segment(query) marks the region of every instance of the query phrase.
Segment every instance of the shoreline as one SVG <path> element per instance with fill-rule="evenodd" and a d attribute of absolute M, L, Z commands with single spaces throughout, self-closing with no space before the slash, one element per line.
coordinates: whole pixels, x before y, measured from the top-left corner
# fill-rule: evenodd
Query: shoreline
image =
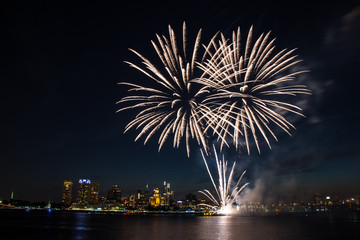
<path fill-rule="evenodd" d="M 100 210 L 80 209 L 74 210 L 58 209 L 36 208 L 0 208 L 0 212 L 5 211 L 32 212 L 46 212 L 50 214 L 53 213 L 79 213 L 98 214 L 102 214 L 132 216 L 162 215 L 173 216 L 197 216 L 208 217 L 225 216 L 248 217 L 280 217 L 284 216 L 303 217 L 340 217 L 342 218 L 352 216 L 350 217 L 360 218 L 360 211 L 350 211 L 322 212 L 283 212 L 279 213 L 271 212 L 266 212 L 250 213 L 242 212 L 234 214 L 227 215 L 223 214 L 200 212 L 173 211 L 134 211 L 126 210 L 128 211 L 120 210 Z"/>

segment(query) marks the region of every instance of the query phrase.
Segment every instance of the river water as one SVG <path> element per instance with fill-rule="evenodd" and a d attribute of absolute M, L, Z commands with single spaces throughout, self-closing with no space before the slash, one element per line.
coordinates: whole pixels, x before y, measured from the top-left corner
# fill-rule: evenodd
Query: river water
<path fill-rule="evenodd" d="M 46 211 L 34 210 L 27 212 L 23 210 L 0 210 L 0 240 L 24 239 L 45 240 L 68 239 L 87 239 L 92 240 L 99 239 L 103 240 L 108 239 L 114 240 L 125 239 L 133 240 L 142 239 L 151 239 L 190 240 L 194 239 L 205 240 L 219 239 L 256 240 L 305 240 L 324 239 L 329 240 L 360 239 L 360 214 L 327 215 L 303 216 L 212 216 L 208 217 L 191 215 L 170 215 L 166 214 L 154 215 L 130 215 L 77 212 Z"/>

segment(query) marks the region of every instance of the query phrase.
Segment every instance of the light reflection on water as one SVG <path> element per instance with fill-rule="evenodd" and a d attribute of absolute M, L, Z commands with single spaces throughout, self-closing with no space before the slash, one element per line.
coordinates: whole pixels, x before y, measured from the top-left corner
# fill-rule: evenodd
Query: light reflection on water
<path fill-rule="evenodd" d="M 88 213 L 84 212 L 79 212 L 74 215 L 73 228 L 72 226 L 73 232 L 73 239 L 81 240 L 82 239 L 87 239 L 89 238 L 88 234 L 91 229 L 91 227 L 89 224 L 90 216 Z"/>
<path fill-rule="evenodd" d="M 232 216 L 220 216 L 218 220 L 217 221 L 216 227 L 218 230 L 218 234 L 217 238 L 220 239 L 231 239 L 231 233 L 232 235 L 231 228 L 231 220 Z"/>
<path fill-rule="evenodd" d="M 214 216 L 209 217 L 182 215 L 171 215 L 128 216 L 113 214 L 100 214 L 81 212 L 53 212 L 49 215 L 38 211 L 28 213 L 24 212 L 8 212 L 0 211 L 0 224 L 1 240 L 12 239 L 26 239 L 30 236 L 34 239 L 70 239 L 83 240 L 108 239 L 115 240 L 128 239 L 135 240 L 140 239 L 199 240 L 229 240 L 233 239 L 240 240 L 295 240 L 306 239 L 310 240 L 325 239 L 360 239 L 360 224 L 358 215 L 352 215 L 340 218 L 332 216 L 318 217 L 277 216 L 271 217 Z M 3 237 L 9 235 L 9 238 Z"/>

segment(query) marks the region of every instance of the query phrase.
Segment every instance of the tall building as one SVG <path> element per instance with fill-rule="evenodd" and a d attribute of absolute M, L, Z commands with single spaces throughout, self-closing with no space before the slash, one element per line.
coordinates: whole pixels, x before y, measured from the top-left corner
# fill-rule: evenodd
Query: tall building
<path fill-rule="evenodd" d="M 139 188 L 137 190 L 137 195 L 136 196 L 137 200 L 141 200 L 139 199 L 143 198 L 142 190 L 143 189 Z"/>
<path fill-rule="evenodd" d="M 164 188 L 164 193 L 169 193 L 170 191 L 170 183 L 167 183 L 165 180 L 164 182 L 164 186 L 163 184 Z"/>
<path fill-rule="evenodd" d="M 72 195 L 72 190 L 73 182 L 70 180 L 64 180 L 63 188 L 62 199 L 62 205 L 65 207 L 69 207 L 71 205 Z"/>
<path fill-rule="evenodd" d="M 149 186 L 150 185 L 146 184 L 145 189 L 145 194 L 150 194 Z"/>
<path fill-rule="evenodd" d="M 153 206 L 157 207 L 161 205 L 164 205 L 165 200 L 164 197 L 161 197 L 160 192 L 158 188 L 155 188 L 153 192 L 153 196 L 150 197 L 149 200 L 150 205 Z"/>
<path fill-rule="evenodd" d="M 113 185 L 111 189 L 108 192 L 108 200 L 112 202 L 115 202 L 120 203 L 121 201 L 121 195 L 122 191 L 121 190 L 118 186 L 119 185 Z"/>
<path fill-rule="evenodd" d="M 171 192 L 170 187 L 170 183 L 167 183 L 165 180 L 164 182 L 164 188 L 163 192 L 164 202 L 165 200 L 164 204 L 165 206 L 169 206 L 170 205 L 173 200 L 174 202 L 174 194 L 175 193 Z"/>
<path fill-rule="evenodd" d="M 149 185 L 147 184 L 146 183 L 144 194 L 144 200 L 145 202 L 149 202 L 149 197 L 150 199 L 151 195 L 149 188 Z"/>
<path fill-rule="evenodd" d="M 97 182 L 91 182 L 90 187 L 90 204 L 98 204 L 99 202 L 99 183 Z"/>
<path fill-rule="evenodd" d="M 138 208 L 143 209 L 148 205 L 149 201 L 149 199 L 150 195 L 148 194 L 145 195 L 142 190 L 143 189 L 139 188 L 137 189 L 136 204 Z"/>
<path fill-rule="evenodd" d="M 135 195 L 130 195 L 129 198 L 129 202 L 128 206 L 131 207 L 133 207 L 134 209 L 135 205 L 135 201 L 136 199 Z"/>
<path fill-rule="evenodd" d="M 80 179 L 78 183 L 77 199 L 76 200 L 78 207 L 86 207 L 90 204 L 91 194 L 91 183 L 90 179 Z"/>

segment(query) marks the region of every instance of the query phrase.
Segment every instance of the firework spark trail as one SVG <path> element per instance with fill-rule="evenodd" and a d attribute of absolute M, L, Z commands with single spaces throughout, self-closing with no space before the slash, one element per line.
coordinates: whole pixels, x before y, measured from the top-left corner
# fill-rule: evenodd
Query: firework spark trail
<path fill-rule="evenodd" d="M 192 82 L 195 68 L 197 55 L 199 50 L 201 33 L 201 28 L 197 35 L 192 52 L 189 55 L 186 36 L 187 32 L 185 22 L 183 26 L 182 52 L 178 47 L 173 29 L 169 25 L 169 37 L 156 35 L 158 43 L 151 41 L 154 48 L 163 65 L 161 70 L 150 62 L 149 60 L 135 50 L 129 49 L 142 60 L 142 66 L 129 62 L 125 62 L 144 74 L 151 80 L 149 87 L 125 82 L 118 83 L 132 87 L 129 91 L 134 94 L 123 98 L 117 103 L 130 105 L 120 108 L 117 112 L 129 109 L 139 109 L 135 118 L 125 127 L 125 132 L 132 128 L 140 129 L 140 132 L 135 139 L 135 141 L 144 136 L 146 136 L 144 144 L 157 132 L 161 132 L 158 142 L 160 150 L 172 133 L 173 135 L 173 146 L 178 148 L 182 139 L 185 138 L 187 153 L 188 157 L 190 153 L 189 138 L 196 139 L 199 145 L 202 145 L 206 152 L 208 150 L 204 129 L 203 122 L 200 118 L 200 113 L 197 109 L 199 100 L 208 90 L 205 88 L 195 87 L 196 83 Z"/>
<path fill-rule="evenodd" d="M 201 30 L 198 32 L 192 52 L 189 53 L 186 36 L 187 32 L 185 22 L 183 28 L 182 51 L 178 47 L 173 29 L 169 25 L 169 37 L 156 35 L 157 42 L 151 42 L 163 66 L 158 68 L 142 55 L 134 50 L 129 49 L 143 61 L 141 66 L 126 61 L 129 65 L 146 75 L 150 81 L 150 85 L 127 83 L 120 83 L 131 87 L 130 91 L 132 95 L 122 98 L 118 103 L 129 104 L 117 110 L 137 109 L 139 114 L 125 127 L 125 132 L 132 128 L 136 128 L 140 131 L 135 140 L 145 136 L 144 145 L 156 132 L 161 133 L 158 142 L 160 150 L 169 137 L 173 134 L 173 147 L 178 147 L 184 138 L 188 157 L 190 152 L 189 140 L 193 138 L 208 152 L 209 134 L 213 134 L 221 144 L 220 151 L 231 139 L 237 150 L 244 138 L 247 151 L 250 155 L 250 141 L 254 141 L 260 153 L 260 138 L 264 139 L 271 149 L 269 134 L 277 141 L 277 137 L 272 129 L 273 125 L 278 127 L 291 136 L 290 129 L 295 128 L 282 114 L 289 112 L 303 116 L 301 108 L 286 101 L 282 96 L 295 96 L 299 94 L 311 94 L 306 86 L 293 84 L 298 75 L 308 71 L 299 71 L 291 72 L 291 68 L 300 62 L 293 53 L 295 49 L 289 51 L 285 49 L 275 54 L 274 40 L 269 40 L 270 33 L 262 34 L 252 45 L 253 31 L 251 26 L 244 49 L 241 45 L 240 29 L 233 33 L 231 41 L 221 33 L 215 34 L 208 45 L 204 46 L 205 52 L 200 63 L 196 61 L 199 50 Z M 197 78 L 194 73 L 196 67 L 203 71 L 202 75 Z"/>
<path fill-rule="evenodd" d="M 224 157 L 220 160 L 216 152 L 215 146 L 213 146 L 214 150 L 218 177 L 218 186 L 215 182 L 212 174 L 208 166 L 207 161 L 202 150 L 200 150 L 208 173 L 218 198 L 218 200 L 211 194 L 209 190 L 205 189 L 202 191 L 198 191 L 209 199 L 215 205 L 203 204 L 199 204 L 201 205 L 214 208 L 218 207 L 222 211 L 231 208 L 232 204 L 236 202 L 237 197 L 248 184 L 247 183 L 240 187 L 240 183 L 246 171 L 244 171 L 234 186 L 232 183 L 233 177 L 236 165 L 236 162 L 234 162 L 228 175 L 228 161 L 225 161 Z"/>
<path fill-rule="evenodd" d="M 252 46 L 253 30 L 252 26 L 247 37 L 244 52 L 241 46 L 240 28 L 233 32 L 232 40 L 226 39 L 222 33 L 218 42 L 213 38 L 205 48 L 204 62 L 198 64 L 203 71 L 201 78 L 192 80 L 204 85 L 204 89 L 212 88 L 216 91 L 211 91 L 199 106 L 198 110 L 202 115 L 201 120 L 206 119 L 207 127 L 211 129 L 221 143 L 221 150 L 224 145 L 228 145 L 227 140 L 230 136 L 238 150 L 243 135 L 245 139 L 247 151 L 250 155 L 250 138 L 252 137 L 260 153 L 259 136 L 263 138 L 271 149 L 270 141 L 268 137 L 269 133 L 277 142 L 277 138 L 272 130 L 270 124 L 274 124 L 290 135 L 290 129 L 295 127 L 280 114 L 280 110 L 297 114 L 301 116 L 301 108 L 293 104 L 288 103 L 283 100 L 282 96 L 294 96 L 298 94 L 311 94 L 305 85 L 291 85 L 296 76 L 307 71 L 298 71 L 294 72 L 288 71 L 302 60 L 296 60 L 297 55 L 292 55 L 295 50 L 283 50 L 274 55 L 274 39 L 269 41 L 270 32 L 265 35 L 263 33 Z"/>

